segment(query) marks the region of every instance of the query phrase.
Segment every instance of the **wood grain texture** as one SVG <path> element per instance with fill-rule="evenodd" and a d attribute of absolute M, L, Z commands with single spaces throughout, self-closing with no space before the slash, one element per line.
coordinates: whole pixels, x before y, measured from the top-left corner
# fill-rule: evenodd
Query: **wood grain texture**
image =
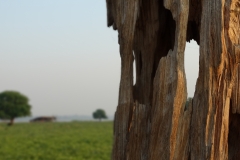
<path fill-rule="evenodd" d="M 114 142 L 112 154 L 112 160 L 145 160 L 149 159 L 156 160 L 176 160 L 181 159 L 185 160 L 206 159 L 216 160 L 235 159 L 239 158 L 240 147 L 234 142 L 240 140 L 240 104 L 240 84 L 240 0 L 234 0 L 118 0 L 106 0 L 108 21 L 108 25 L 119 32 L 119 40 L 121 60 L 121 78 L 119 92 L 119 100 L 114 122 Z M 194 97 L 190 103 L 186 106 L 187 94 L 184 64 L 184 54 L 186 42 L 195 39 L 200 46 L 199 71 Z M 133 85 L 133 63 L 134 59 L 136 63 L 136 83 Z"/>

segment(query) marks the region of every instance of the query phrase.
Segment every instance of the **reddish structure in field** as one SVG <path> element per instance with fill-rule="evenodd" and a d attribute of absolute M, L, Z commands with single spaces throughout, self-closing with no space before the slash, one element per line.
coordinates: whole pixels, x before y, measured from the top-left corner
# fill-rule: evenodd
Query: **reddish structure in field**
<path fill-rule="evenodd" d="M 42 117 L 37 117 L 29 121 L 32 122 L 49 122 L 56 121 L 56 117 L 52 116 L 51 117 L 45 116 L 40 116 Z"/>

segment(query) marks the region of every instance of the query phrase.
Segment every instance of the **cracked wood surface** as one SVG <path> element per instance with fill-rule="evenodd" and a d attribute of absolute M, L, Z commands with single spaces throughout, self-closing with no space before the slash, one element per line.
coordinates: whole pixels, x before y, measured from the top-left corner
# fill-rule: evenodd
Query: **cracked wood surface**
<path fill-rule="evenodd" d="M 119 32 L 119 39 L 121 62 L 121 77 L 119 91 L 119 99 L 114 122 L 114 141 L 112 153 L 112 160 L 145 160 L 149 159 L 156 160 L 160 159 L 167 160 L 180 159 L 187 160 L 202 159 L 221 160 L 230 159 L 237 160 L 240 156 L 240 146 L 236 144 L 240 139 L 240 74 L 240 0 L 120 0 L 106 0 L 108 25 Z M 200 45 L 199 74 L 196 85 L 196 90 L 193 98 L 186 106 L 187 95 L 185 71 L 184 66 L 184 54 L 186 41 L 190 41 L 193 38 Z M 134 59 L 136 63 L 136 83 L 133 85 L 133 63 Z"/>

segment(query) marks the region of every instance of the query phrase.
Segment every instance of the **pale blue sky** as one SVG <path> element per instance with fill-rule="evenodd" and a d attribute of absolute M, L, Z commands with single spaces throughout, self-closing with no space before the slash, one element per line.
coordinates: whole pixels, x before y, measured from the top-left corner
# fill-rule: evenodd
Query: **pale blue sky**
<path fill-rule="evenodd" d="M 98 108 L 104 108 L 108 115 L 113 115 L 115 111 L 117 103 L 120 74 L 120 59 L 117 32 L 106 26 L 106 11 L 105 0 L 38 0 L 23 0 L 19 1 L 15 0 L 0 0 L 0 73 L 1 77 L 0 92 L 7 90 L 17 90 L 29 97 L 32 108 L 32 115 L 91 115 L 94 110 Z M 195 81 L 198 74 L 198 47 L 196 43 L 192 43 L 187 46 L 186 61 L 192 67 L 187 67 L 186 70 L 189 74 L 188 80 L 192 86 L 189 87 L 189 96 L 193 96 Z"/>

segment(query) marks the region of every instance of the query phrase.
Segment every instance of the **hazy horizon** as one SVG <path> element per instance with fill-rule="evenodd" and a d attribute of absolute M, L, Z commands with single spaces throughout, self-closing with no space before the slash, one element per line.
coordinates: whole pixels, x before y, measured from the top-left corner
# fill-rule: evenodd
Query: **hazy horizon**
<path fill-rule="evenodd" d="M 120 59 L 117 32 L 112 29 L 107 27 L 106 8 L 105 0 L 99 1 L 90 0 L 86 1 L 80 0 L 74 0 L 68 1 L 62 0 L 40 1 L 23 0 L 21 1 L 8 1 L 0 0 L 0 18 L 1 22 L 0 29 L 0 69 L 1 79 L 0 92 L 7 90 L 13 90 L 18 91 L 29 97 L 32 108 L 32 115 L 91 115 L 96 109 L 100 108 L 104 109 L 109 116 L 113 116 L 117 105 L 120 76 Z M 187 44 L 185 57 L 185 69 L 187 78 L 189 98 L 193 96 L 198 70 L 199 48 L 195 41 Z"/>

